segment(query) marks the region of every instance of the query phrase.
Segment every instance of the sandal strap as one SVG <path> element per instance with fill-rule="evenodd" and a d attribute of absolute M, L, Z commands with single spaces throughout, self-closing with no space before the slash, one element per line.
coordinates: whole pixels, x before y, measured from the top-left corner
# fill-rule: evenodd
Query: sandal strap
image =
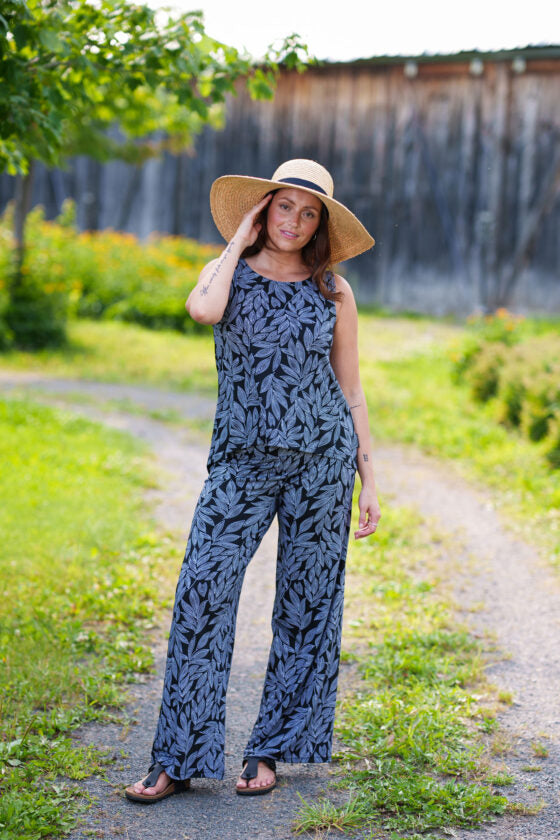
<path fill-rule="evenodd" d="M 142 784 L 146 787 L 152 787 L 156 784 L 158 779 L 161 772 L 165 772 L 165 768 L 159 763 L 154 763 L 149 769 L 149 773 L 146 778 L 142 780 Z"/>
<path fill-rule="evenodd" d="M 245 768 L 241 774 L 241 778 L 248 780 L 257 777 L 258 773 L 258 762 L 260 761 L 264 763 L 274 772 L 276 772 L 276 764 L 275 760 L 268 757 L 258 756 L 250 756 L 243 760 L 243 767 Z"/>

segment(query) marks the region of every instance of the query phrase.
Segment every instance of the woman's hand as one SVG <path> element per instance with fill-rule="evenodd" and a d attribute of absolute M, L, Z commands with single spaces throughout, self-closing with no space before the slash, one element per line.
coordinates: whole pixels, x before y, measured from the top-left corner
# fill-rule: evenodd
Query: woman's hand
<path fill-rule="evenodd" d="M 359 495 L 359 527 L 354 533 L 355 539 L 366 537 L 375 532 L 379 520 L 381 516 L 380 507 L 375 490 L 366 486 L 367 487 L 363 487 Z"/>
<path fill-rule="evenodd" d="M 234 239 L 243 243 L 243 250 L 247 247 L 253 245 L 257 238 L 261 229 L 262 225 L 256 221 L 259 214 L 270 201 L 273 195 L 268 193 L 260 202 L 254 206 L 244 215 L 240 224 L 234 236 Z"/>
<path fill-rule="evenodd" d="M 219 257 L 206 265 L 200 273 L 197 284 L 191 292 L 186 302 L 186 308 L 193 319 L 203 324 L 214 324 L 220 321 L 226 308 L 233 275 L 239 259 L 245 248 L 254 243 L 262 225 L 256 222 L 258 215 L 271 199 L 271 195 L 267 195 L 245 214 L 235 234 Z"/>

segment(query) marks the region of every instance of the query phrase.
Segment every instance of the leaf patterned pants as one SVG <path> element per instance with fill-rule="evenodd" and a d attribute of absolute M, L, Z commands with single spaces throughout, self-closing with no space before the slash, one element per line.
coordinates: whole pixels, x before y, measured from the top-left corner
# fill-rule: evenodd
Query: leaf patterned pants
<path fill-rule="evenodd" d="M 233 650 L 237 610 L 244 572 L 276 514 L 279 528 L 275 600 L 272 618 L 273 637 L 259 713 L 244 754 L 270 757 L 284 762 L 321 763 L 330 760 L 339 664 L 345 568 L 356 466 L 341 459 L 286 449 L 255 447 L 237 451 L 210 469 L 196 506 L 177 587 L 169 640 L 162 701 L 151 759 L 165 767 L 170 778 L 224 778 L 225 699 Z"/>

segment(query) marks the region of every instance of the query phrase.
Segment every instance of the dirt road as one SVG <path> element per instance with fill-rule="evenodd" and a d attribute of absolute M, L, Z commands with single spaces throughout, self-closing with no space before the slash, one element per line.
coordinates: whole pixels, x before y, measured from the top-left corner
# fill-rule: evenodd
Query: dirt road
<path fill-rule="evenodd" d="M 536 549 L 516 537 L 494 507 L 489 492 L 465 482 L 451 468 L 408 447 L 375 446 L 377 480 L 382 496 L 416 508 L 434 521 L 441 532 L 453 535 L 447 566 L 460 615 L 478 634 L 491 634 L 502 653 L 488 668 L 489 679 L 513 696 L 513 704 L 499 719 L 512 751 L 504 760 L 517 779 L 514 787 L 503 788 L 509 797 L 530 807 L 542 800 L 546 804 L 535 816 L 508 816 L 477 831 L 457 831 L 452 835 L 463 840 L 555 840 L 560 837 L 560 592 L 559 580 L 542 564 Z M 238 619 L 235 651 L 228 698 L 227 777 L 225 781 L 195 780 L 192 791 L 154 806 L 136 806 L 122 798 L 122 787 L 145 772 L 158 709 L 168 616 L 162 616 L 161 643 L 156 651 L 157 675 L 134 688 L 133 708 L 138 723 L 123 734 L 119 726 L 91 727 L 82 732 L 83 739 L 113 746 L 117 755 L 123 750 L 128 758 L 115 761 L 108 774 L 109 784 L 91 779 L 86 786 L 99 799 L 84 826 L 72 835 L 72 840 L 127 838 L 131 840 L 190 840 L 293 837 L 289 825 L 300 804 L 299 796 L 314 797 L 329 780 L 331 771 L 327 765 L 280 765 L 279 786 L 270 796 L 244 799 L 235 795 L 234 786 L 240 766 L 240 755 L 256 714 L 268 651 L 276 553 L 276 526 L 274 522 L 250 566 L 245 581 Z M 74 409 L 146 440 L 156 455 L 162 479 L 160 488 L 150 494 L 160 524 L 175 534 L 182 553 L 194 505 L 205 477 L 207 448 L 186 432 L 137 414 L 103 410 L 90 401 Z M 205 400 L 154 389 L 56 380 L 5 373 L 0 374 L 0 388 L 30 391 L 38 398 L 65 402 L 75 393 L 86 393 L 90 400 L 128 399 L 146 411 L 172 409 L 187 417 L 212 417 L 214 406 Z M 341 668 L 341 689 L 346 676 Z"/>

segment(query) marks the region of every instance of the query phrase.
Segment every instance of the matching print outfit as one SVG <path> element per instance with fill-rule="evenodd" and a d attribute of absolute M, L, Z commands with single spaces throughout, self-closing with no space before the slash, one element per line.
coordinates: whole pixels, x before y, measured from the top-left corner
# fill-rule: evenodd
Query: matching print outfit
<path fill-rule="evenodd" d="M 213 327 L 219 388 L 212 439 L 207 463 L 208 473 L 196 506 L 177 587 L 170 634 L 161 708 L 152 751 L 152 762 L 159 762 L 173 779 L 224 777 L 225 697 L 229 678 L 238 604 L 245 570 L 276 515 L 279 529 L 275 601 L 272 619 L 273 636 L 259 714 L 243 756 L 264 756 L 287 762 L 324 762 L 330 760 L 340 651 L 345 563 L 349 536 L 358 442 L 349 408 L 329 361 L 336 315 L 335 303 L 322 295 L 310 278 L 294 282 L 273 281 L 256 274 L 242 258 L 235 269 L 224 317 Z M 335 278 L 329 274 L 329 286 L 334 290 Z"/>

